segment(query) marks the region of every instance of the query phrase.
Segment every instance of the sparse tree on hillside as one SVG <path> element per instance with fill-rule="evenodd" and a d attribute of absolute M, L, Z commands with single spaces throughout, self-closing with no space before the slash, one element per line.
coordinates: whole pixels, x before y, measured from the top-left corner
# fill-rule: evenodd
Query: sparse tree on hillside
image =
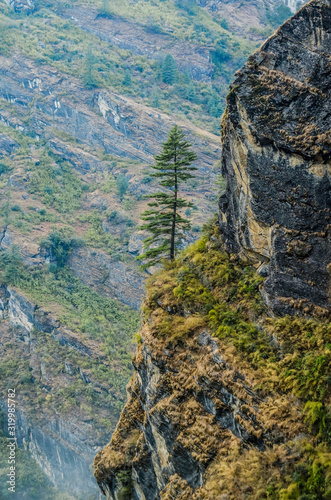
<path fill-rule="evenodd" d="M 116 181 L 118 193 L 121 201 L 123 200 L 125 194 L 126 194 L 129 184 L 128 185 L 128 180 L 125 176 L 124 174 L 120 174 L 117 178 Z"/>
<path fill-rule="evenodd" d="M 148 261 L 141 266 L 147 268 L 161 262 L 165 258 L 173 261 L 177 250 L 183 239 L 185 230 L 190 229 L 191 225 L 189 220 L 184 218 L 179 212 L 183 208 L 192 208 L 194 204 L 179 196 L 179 190 L 182 183 L 195 177 L 192 172 L 198 169 L 191 164 L 197 159 L 196 153 L 191 150 L 191 144 L 185 138 L 183 131 L 177 125 L 172 128 L 160 154 L 155 156 L 155 163 L 152 167 L 155 172 L 150 175 L 159 179 L 159 185 L 166 189 L 148 196 L 154 200 L 148 204 L 150 209 L 144 212 L 141 217 L 146 223 L 139 228 L 148 231 L 152 234 L 144 240 L 145 253 L 137 258 Z"/>
<path fill-rule="evenodd" d="M 89 44 L 85 58 L 84 64 L 83 79 L 84 83 L 87 88 L 92 88 L 97 87 L 97 83 L 95 75 L 95 65 L 97 61 L 96 57 L 93 52 L 91 44 L 90 46 Z"/>
<path fill-rule="evenodd" d="M 188 87 L 187 92 L 187 98 L 192 102 L 194 102 L 196 98 L 196 93 L 195 88 L 192 81 Z"/>
<path fill-rule="evenodd" d="M 176 79 L 177 72 L 177 68 L 176 63 L 172 55 L 168 54 L 165 58 L 162 65 L 162 78 L 163 82 L 171 85 L 175 83 Z"/>
<path fill-rule="evenodd" d="M 132 79 L 130 71 L 127 69 L 125 72 L 123 81 L 123 85 L 126 86 L 130 87 L 132 84 Z"/>

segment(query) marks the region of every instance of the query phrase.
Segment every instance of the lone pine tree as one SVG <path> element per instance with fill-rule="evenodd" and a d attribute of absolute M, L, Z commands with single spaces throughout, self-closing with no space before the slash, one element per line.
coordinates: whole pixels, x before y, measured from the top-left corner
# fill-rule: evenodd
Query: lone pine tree
<path fill-rule="evenodd" d="M 93 50 L 91 45 L 89 45 L 87 49 L 87 52 L 85 57 L 83 73 L 83 81 L 86 87 L 91 89 L 92 88 L 97 87 L 97 83 L 95 75 L 95 67 L 97 60 L 96 56 L 94 55 Z"/>
<path fill-rule="evenodd" d="M 191 149 L 191 144 L 185 140 L 183 131 L 177 125 L 172 128 L 160 154 L 155 156 L 155 164 L 151 167 L 156 171 L 150 175 L 159 179 L 159 185 L 166 189 L 148 196 L 154 200 L 147 205 L 151 208 L 141 215 L 142 220 L 147 221 L 139 229 L 150 231 L 151 235 L 144 240 L 145 254 L 138 256 L 139 260 L 148 260 L 141 267 L 145 269 L 160 262 L 165 258 L 173 261 L 177 249 L 184 237 L 184 231 L 190 229 L 191 225 L 189 220 L 184 218 L 178 211 L 184 208 L 192 208 L 194 204 L 178 196 L 180 185 L 184 182 L 195 177 L 192 172 L 198 169 L 190 164 L 197 159 L 197 155 Z"/>
<path fill-rule="evenodd" d="M 168 54 L 165 58 L 162 65 L 162 78 L 163 82 L 172 85 L 174 84 L 176 80 L 177 68 L 176 63 L 172 55 Z"/>

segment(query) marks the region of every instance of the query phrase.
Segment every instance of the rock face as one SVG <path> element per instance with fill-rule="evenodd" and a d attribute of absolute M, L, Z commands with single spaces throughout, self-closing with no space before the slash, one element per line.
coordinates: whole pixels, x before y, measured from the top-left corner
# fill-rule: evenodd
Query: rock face
<path fill-rule="evenodd" d="M 278 490 L 287 487 L 299 455 L 293 450 L 293 442 L 300 440 L 302 432 L 308 440 L 308 431 L 303 422 L 303 403 L 293 396 L 294 389 L 284 390 L 283 372 L 286 378 L 290 372 L 295 387 L 304 374 L 290 366 L 294 359 L 301 364 L 304 358 L 312 354 L 311 344 L 305 352 L 301 336 L 290 341 L 291 332 L 295 332 L 300 322 L 296 317 L 279 320 L 267 317 L 258 286 L 261 280 L 252 270 L 248 271 L 247 266 L 221 252 L 218 240 L 214 234 L 214 243 L 203 240 L 189 249 L 173 263 L 172 269 L 159 272 L 150 281 L 144 307 L 145 322 L 141 330 L 141 340 L 134 362 L 135 374 L 128 388 L 128 400 L 111 441 L 95 458 L 95 476 L 102 491 L 109 500 L 200 500 L 221 499 L 227 500 L 267 498 L 266 488 L 278 481 Z M 321 345 L 326 345 L 328 324 L 317 323 L 318 328 L 325 328 Z M 306 340 L 311 321 L 307 321 L 308 330 L 304 330 Z M 317 361 L 320 353 L 312 352 Z"/>
<path fill-rule="evenodd" d="M 266 34 L 266 26 L 271 22 L 273 26 L 278 19 L 277 12 L 284 12 L 284 6 L 288 7 L 289 12 L 295 13 L 306 1 L 286 0 L 251 0 L 243 3 L 238 0 L 198 0 L 197 3 L 215 17 L 221 19 L 226 19 L 228 25 L 233 32 L 240 34 L 245 34 L 246 37 L 256 40 L 264 41 Z"/>
<path fill-rule="evenodd" d="M 33 11 L 35 7 L 35 0 L 5 0 L 8 6 L 9 6 L 15 10 L 15 12 L 24 12 L 29 13 Z"/>
<path fill-rule="evenodd" d="M 107 153 L 148 163 L 159 150 L 159 146 L 166 138 L 169 130 L 175 123 L 169 116 L 137 103 L 130 99 L 105 90 L 91 91 L 84 89 L 79 81 L 49 67 L 40 68 L 31 60 L 19 56 L 15 58 L 0 57 L 1 73 L 0 97 L 14 105 L 18 114 L 22 118 L 32 114 L 32 118 L 27 126 L 11 112 L 5 109 L 0 111 L 0 122 L 23 131 L 28 130 L 30 135 L 39 138 L 51 135 L 50 147 L 58 154 L 76 166 L 78 163 L 78 170 L 85 172 L 91 168 L 102 169 L 101 162 L 87 154 L 72 147 L 68 147 L 54 138 L 54 128 L 72 136 L 80 143 L 86 144 L 90 147 L 101 148 Z M 218 137 L 191 125 L 188 131 L 190 140 L 201 147 L 199 168 L 202 173 L 213 165 L 219 154 Z M 3 139 L 0 136 L 0 152 Z M 183 128 L 187 130 L 187 125 L 182 124 Z M 33 104 L 33 113 L 30 109 Z"/>
<path fill-rule="evenodd" d="M 127 265 L 119 261 L 114 262 L 106 255 L 102 252 L 92 251 L 86 247 L 79 249 L 75 249 L 69 257 L 68 264 L 74 273 L 81 279 L 83 283 L 88 285 L 97 286 L 99 292 L 106 296 L 115 297 L 125 304 L 135 309 L 139 309 L 143 298 L 143 291 L 144 277 L 136 270 L 132 269 Z"/>
<path fill-rule="evenodd" d="M 12 154 L 18 147 L 18 144 L 13 140 L 5 134 L 0 134 L 0 158 L 4 158 L 3 157 L 8 154 Z"/>
<path fill-rule="evenodd" d="M 331 199 L 331 168 L 330 164 L 331 142 L 330 129 L 331 125 L 330 108 L 331 3 L 325 0 L 310 2 L 296 15 L 282 26 L 249 60 L 238 74 L 228 97 L 228 105 L 223 121 L 223 173 L 227 181 L 227 190 L 220 200 L 220 223 L 227 249 L 254 263 L 263 276 L 268 276 L 263 291 L 266 302 L 276 314 L 291 313 L 298 308 L 309 314 L 312 310 L 323 313 L 331 310 L 330 291 L 331 237 L 330 233 Z"/>
<path fill-rule="evenodd" d="M 86 442 L 86 435 L 91 434 L 92 429 L 89 423 L 79 423 L 74 420 L 70 421 L 61 420 L 59 421 L 50 421 L 44 426 L 40 426 L 33 424 L 18 410 L 16 433 L 18 447 L 28 449 L 32 457 L 41 467 L 47 476 L 54 485 L 60 485 L 68 483 L 72 484 L 72 492 L 78 496 L 84 495 L 88 495 L 92 498 L 98 498 L 98 492 L 96 489 L 94 481 L 89 472 L 89 467 L 93 456 L 95 452 L 95 446 L 89 446 Z M 0 409 L 6 413 L 7 409 L 5 402 L 0 402 Z"/>

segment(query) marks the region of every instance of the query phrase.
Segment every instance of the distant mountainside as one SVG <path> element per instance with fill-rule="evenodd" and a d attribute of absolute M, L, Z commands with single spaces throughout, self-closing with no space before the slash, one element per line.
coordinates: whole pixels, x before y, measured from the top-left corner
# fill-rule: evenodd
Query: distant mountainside
<path fill-rule="evenodd" d="M 225 1 L 219 0 L 198 0 L 198 4 L 217 19 L 224 19 L 228 24 L 230 30 L 245 37 L 256 38 L 260 37 L 267 33 L 270 27 L 274 28 L 281 24 L 290 15 L 295 13 L 305 2 L 293 0 L 256 0 L 243 2 L 234 0 Z"/>

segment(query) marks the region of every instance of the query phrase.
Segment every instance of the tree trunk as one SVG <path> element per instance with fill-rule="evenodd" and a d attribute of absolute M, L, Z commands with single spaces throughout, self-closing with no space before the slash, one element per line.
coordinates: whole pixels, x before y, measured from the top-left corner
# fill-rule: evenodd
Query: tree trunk
<path fill-rule="evenodd" d="M 176 152 L 175 150 L 174 165 L 175 174 L 174 197 L 174 201 L 173 216 L 171 232 L 170 256 L 170 260 L 174 260 L 175 256 L 175 239 L 176 223 L 177 201 L 177 194 L 178 188 L 177 175 L 176 156 Z"/>

